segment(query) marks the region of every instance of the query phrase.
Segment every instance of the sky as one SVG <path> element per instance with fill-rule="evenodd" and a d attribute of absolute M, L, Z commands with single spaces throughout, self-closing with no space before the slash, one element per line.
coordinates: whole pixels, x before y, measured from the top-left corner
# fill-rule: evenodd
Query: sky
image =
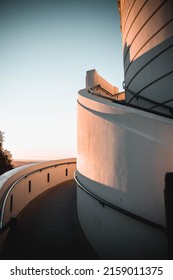
<path fill-rule="evenodd" d="M 4 148 L 11 152 L 14 159 L 45 160 L 59 159 L 77 156 L 77 95 L 79 90 L 85 87 L 85 79 L 86 71 L 94 69 L 109 82 L 118 87 L 122 90 L 123 75 L 122 56 L 122 42 L 117 4 L 117 0 L 32 0 L 28 1 L 22 0 L 0 0 L 0 130 L 5 133 Z"/>

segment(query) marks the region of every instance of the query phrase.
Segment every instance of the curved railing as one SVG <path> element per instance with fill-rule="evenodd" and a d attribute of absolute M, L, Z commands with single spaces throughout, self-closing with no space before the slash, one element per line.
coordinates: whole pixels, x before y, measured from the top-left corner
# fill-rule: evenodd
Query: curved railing
<path fill-rule="evenodd" d="M 155 105 L 152 105 L 149 109 L 149 110 L 153 110 L 155 108 L 159 107 L 163 107 L 165 109 L 170 110 L 170 113 L 172 109 L 173 111 L 173 108 L 169 106 L 165 105 L 168 103 L 173 101 L 173 98 L 170 99 L 163 102 L 158 102 L 153 100 L 140 95 L 140 92 L 138 92 L 136 93 L 129 89 L 128 87 L 124 86 L 124 90 L 125 90 L 132 94 L 133 95 L 127 103 L 128 104 L 130 104 L 132 100 L 136 98 L 140 98 L 144 100 L 154 104 Z"/>
<path fill-rule="evenodd" d="M 144 97 L 139 97 L 145 100 L 154 104 L 153 106 L 149 108 L 145 108 L 141 106 L 129 103 L 132 101 L 130 100 L 129 102 L 117 100 L 116 96 L 118 96 L 118 94 L 113 95 L 109 93 L 105 90 L 105 92 L 107 95 L 108 96 L 103 95 L 100 93 L 93 91 L 94 88 L 100 88 L 100 85 L 95 85 L 97 86 L 88 89 L 88 93 L 108 100 L 118 104 L 130 107 L 144 111 L 150 113 L 168 118 L 173 119 L 173 115 L 169 115 L 161 112 L 156 111 L 152 110 L 160 106 L 164 108 L 164 109 L 168 109 L 170 112 L 170 114 L 172 114 L 172 107 L 167 106 L 166 103 L 173 101 L 173 99 L 160 103 L 157 102 Z M 126 90 L 127 90 L 134 95 L 133 98 L 135 98 L 135 93 L 125 87 L 123 88 Z M 119 94 L 121 94 L 120 92 Z"/>
<path fill-rule="evenodd" d="M 80 183 L 77 177 L 77 171 L 75 171 L 74 176 L 74 178 L 78 187 L 79 187 L 90 196 L 99 202 L 103 207 L 106 206 L 107 206 L 125 215 L 138 221 L 146 224 L 164 232 L 166 232 L 166 228 L 165 227 L 153 222 L 148 220 L 144 218 L 134 214 L 115 205 L 101 198 L 87 189 L 84 185 L 82 185 L 81 181 Z"/>
<path fill-rule="evenodd" d="M 95 85 L 89 88 L 90 91 L 95 90 L 93 89 L 99 90 L 97 89 L 101 89 L 101 91 L 102 91 L 107 95 L 113 98 L 116 98 L 120 93 L 113 94 L 111 93 L 100 85 L 101 84 L 96 84 L 98 85 Z"/>
<path fill-rule="evenodd" d="M 5 187 L 3 194 L 1 198 L 0 207 L 0 229 L 7 225 L 11 218 L 16 217 L 26 205 L 38 195 L 48 189 L 62 182 L 73 178 L 73 174 L 76 167 L 76 159 L 68 159 L 64 160 L 54 161 L 51 165 L 50 163 L 36 164 L 32 168 L 33 170 L 28 171 L 26 170 L 31 169 L 30 165 L 29 167 L 21 171 L 25 174 L 20 174 L 18 178 L 12 183 L 7 187 Z M 14 209 L 14 199 L 16 199 L 16 209 Z M 43 172 L 49 169 L 51 170 L 47 173 Z M 35 188 L 33 186 L 32 182 L 34 180 Z M 72 168 L 68 168 L 66 167 L 72 165 Z M 26 190 L 26 182 L 28 187 L 28 190 Z M 58 172 L 59 168 L 59 176 L 56 176 Z M 26 179 L 29 178 L 27 182 L 23 180 Z M 33 176 L 39 172 L 36 177 Z"/>

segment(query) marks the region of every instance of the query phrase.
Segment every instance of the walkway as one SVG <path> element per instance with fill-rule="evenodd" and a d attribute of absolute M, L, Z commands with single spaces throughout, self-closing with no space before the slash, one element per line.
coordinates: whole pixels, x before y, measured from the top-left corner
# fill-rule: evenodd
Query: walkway
<path fill-rule="evenodd" d="M 5 259 L 67 259 L 71 260 L 76 259 L 98 259 L 86 239 L 82 231 L 77 217 L 76 204 L 76 185 L 74 180 L 67 181 L 69 182 L 62 183 L 40 195 L 29 204 L 21 213 L 17 219 L 17 222 L 10 228 L 4 248 L 4 249 L 0 258 Z"/>

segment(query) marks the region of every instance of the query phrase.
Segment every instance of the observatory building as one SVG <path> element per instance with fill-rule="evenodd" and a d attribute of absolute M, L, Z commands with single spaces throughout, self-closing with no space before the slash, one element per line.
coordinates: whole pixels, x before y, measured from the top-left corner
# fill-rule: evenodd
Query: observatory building
<path fill-rule="evenodd" d="M 112 86 L 99 76 L 96 70 L 87 71 L 86 88 L 79 91 L 78 100 L 78 145 L 77 168 L 76 174 L 78 185 L 78 209 L 79 220 L 86 235 L 91 244 L 101 258 L 119 258 L 134 259 L 138 258 L 147 259 L 168 258 L 166 227 L 171 214 L 164 209 L 170 209 L 165 194 L 165 174 L 173 171 L 173 121 L 172 117 L 173 109 L 173 94 L 172 90 L 173 70 L 173 2 L 169 0 L 161 0 L 157 1 L 149 0 L 120 0 L 118 4 L 120 14 L 123 48 L 124 70 L 124 93 L 118 92 L 117 88 Z"/>
<path fill-rule="evenodd" d="M 77 102 L 77 117 L 78 127 L 77 144 L 78 148 L 77 160 L 71 159 L 40 163 L 9 172 L 0 177 L 0 207 L 1 211 L 0 222 L 1 229 L 0 236 L 0 251 L 8 237 L 8 228 L 11 218 L 17 217 L 23 208 L 32 200 L 41 193 L 62 182 L 75 178 L 77 189 L 77 217 L 84 234 L 97 255 L 101 259 L 167 259 L 173 257 L 173 225 L 172 218 L 173 208 L 172 204 L 173 194 L 173 96 L 172 88 L 173 74 L 173 0 L 118 0 L 117 4 L 119 8 L 122 36 L 124 67 L 124 91 L 120 93 L 118 88 L 108 82 L 94 69 L 87 71 L 85 88 L 79 91 Z M 73 235 L 67 234 L 71 239 Z"/>

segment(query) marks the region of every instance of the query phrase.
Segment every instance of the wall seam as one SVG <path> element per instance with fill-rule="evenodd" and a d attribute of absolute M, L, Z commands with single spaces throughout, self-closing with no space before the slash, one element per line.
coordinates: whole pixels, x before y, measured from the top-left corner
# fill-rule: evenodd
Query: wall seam
<path fill-rule="evenodd" d="M 125 63 L 125 62 L 127 55 L 128 54 L 132 44 L 133 44 L 137 37 L 144 27 L 145 26 L 146 26 L 151 19 L 160 9 L 167 1 L 168 0 L 165 0 L 152 14 L 145 22 L 138 31 L 132 40 L 130 45 L 129 45 L 125 54 L 124 55 L 124 65 Z M 162 26 L 162 28 L 158 29 L 160 30 L 155 33 L 156 34 L 166 25 Z M 153 34 L 151 37 L 152 39 Z M 170 21 L 169 19 L 168 23 Z M 171 20 L 172 22 L 172 19 Z"/>

